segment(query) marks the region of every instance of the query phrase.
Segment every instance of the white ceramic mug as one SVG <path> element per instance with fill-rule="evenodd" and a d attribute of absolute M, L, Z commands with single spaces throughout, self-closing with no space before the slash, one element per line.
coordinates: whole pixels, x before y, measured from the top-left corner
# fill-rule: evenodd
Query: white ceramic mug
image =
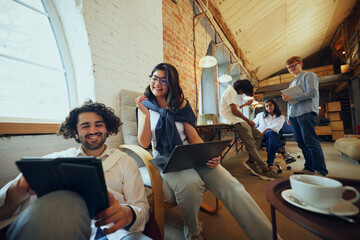
<path fill-rule="evenodd" d="M 356 196 L 354 198 L 344 201 L 348 203 L 353 203 L 359 200 L 360 196 L 359 192 L 353 187 L 349 186 L 343 186 L 341 182 L 330 178 L 320 176 L 306 175 L 291 175 L 290 178 L 290 184 L 296 196 L 306 203 L 312 206 L 319 208 L 330 208 L 340 203 L 344 192 L 348 190 L 354 192 Z"/>

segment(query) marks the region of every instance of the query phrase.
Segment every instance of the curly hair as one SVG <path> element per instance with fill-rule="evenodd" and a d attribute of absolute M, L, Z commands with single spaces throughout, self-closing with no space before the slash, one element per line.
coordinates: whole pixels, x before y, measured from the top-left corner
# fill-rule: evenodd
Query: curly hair
<path fill-rule="evenodd" d="M 253 86 L 249 80 L 245 79 L 241 80 L 237 80 L 237 81 L 233 83 L 233 86 L 236 91 L 240 90 L 245 94 L 248 96 L 253 96 Z"/>
<path fill-rule="evenodd" d="M 101 103 L 93 102 L 90 100 L 88 100 L 80 107 L 73 109 L 66 118 L 66 119 L 61 125 L 59 129 L 58 134 L 63 136 L 66 139 L 75 138 L 76 142 L 80 143 L 80 140 L 75 137 L 77 133 L 77 128 L 78 118 L 79 114 L 87 112 L 95 112 L 103 118 L 105 124 L 108 131 L 108 135 L 117 134 L 122 123 L 119 117 L 114 114 L 114 110 L 112 108 L 108 107 Z"/>

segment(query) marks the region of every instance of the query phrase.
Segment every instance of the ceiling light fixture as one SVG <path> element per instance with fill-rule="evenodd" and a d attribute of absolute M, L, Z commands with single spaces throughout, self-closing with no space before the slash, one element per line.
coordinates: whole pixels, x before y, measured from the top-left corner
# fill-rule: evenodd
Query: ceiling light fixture
<path fill-rule="evenodd" d="M 217 61 L 215 57 L 213 56 L 207 55 L 203 57 L 202 57 L 199 62 L 199 66 L 202 68 L 209 68 L 215 66 L 217 63 Z M 207 29 L 207 22 L 205 22 L 206 41 L 206 45 L 207 43 L 207 34 L 208 36 Z M 211 53 L 212 51 L 212 45 L 211 47 Z M 216 35 L 215 33 L 215 37 L 216 38 Z M 213 44 L 211 43 L 210 43 L 211 45 Z M 217 40 L 215 39 L 215 41 Z"/>
<path fill-rule="evenodd" d="M 227 74 L 224 74 L 218 78 L 218 81 L 223 83 L 232 81 L 232 77 L 231 76 Z"/>

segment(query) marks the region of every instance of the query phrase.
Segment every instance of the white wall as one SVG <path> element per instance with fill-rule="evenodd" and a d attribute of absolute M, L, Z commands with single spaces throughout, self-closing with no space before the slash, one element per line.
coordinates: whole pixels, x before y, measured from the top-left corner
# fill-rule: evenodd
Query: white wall
<path fill-rule="evenodd" d="M 70 1 L 63 5 L 63 1 L 55 0 L 55 4 L 62 3 L 57 5 L 71 53 L 79 93 L 77 97 L 81 100 L 94 94 L 96 101 L 101 102 L 115 109 L 116 113 L 119 114 L 119 93 L 121 89 L 125 89 L 143 92 L 148 83 L 148 76 L 155 65 L 163 61 L 162 12 L 162 0 L 134 0 L 130 1 L 120 0 L 103 0 L 99 1 L 91 0 L 82 1 L 78 0 Z M 14 162 L 24 156 L 39 156 L 56 151 L 60 151 L 76 145 L 75 140 L 65 140 L 55 135 L 36 135 L 32 136 L 0 137 L 0 187 L 17 172 Z M 108 138 L 107 145 L 114 147 L 121 143 L 121 134 Z M 77 13 L 78 17 L 68 18 Z M 90 55 L 86 50 L 90 49 Z M 88 38 L 87 43 L 85 33 Z M 85 88 L 80 87 L 85 84 Z"/>

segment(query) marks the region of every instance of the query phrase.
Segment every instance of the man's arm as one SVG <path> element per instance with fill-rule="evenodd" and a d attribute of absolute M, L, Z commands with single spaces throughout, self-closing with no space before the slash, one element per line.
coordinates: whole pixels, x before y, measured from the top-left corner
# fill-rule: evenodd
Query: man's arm
<path fill-rule="evenodd" d="M 105 234 L 111 233 L 123 228 L 127 230 L 139 232 L 144 230 L 145 225 L 148 219 L 149 209 L 149 205 L 146 197 L 144 185 L 138 166 L 134 160 L 124 153 L 122 157 L 118 161 L 110 170 L 106 172 L 107 188 L 109 193 L 109 201 L 110 207 L 100 212 L 95 215 L 96 226 L 101 226 L 113 223 L 114 225 L 104 229 Z M 120 185 L 117 181 L 121 182 Z"/>
<path fill-rule="evenodd" d="M 239 107 L 240 109 L 246 106 L 248 106 L 252 104 L 253 102 L 253 100 L 248 100 L 248 101 L 241 105 L 239 105 Z"/>
<path fill-rule="evenodd" d="M 35 194 L 31 189 L 23 176 L 21 175 L 19 179 L 12 184 L 10 186 L 7 190 L 6 193 L 4 205 L 0 207 L 0 221 L 2 221 L 11 217 L 15 211 L 24 201 L 30 197 L 30 196 Z"/>
<path fill-rule="evenodd" d="M 231 105 L 230 103 L 231 112 L 236 116 L 242 119 L 248 123 L 251 127 L 254 127 L 255 125 L 255 123 L 251 120 L 244 116 L 238 109 L 236 105 L 232 103 Z"/>
<path fill-rule="evenodd" d="M 291 96 L 290 100 L 297 101 L 302 101 L 314 98 L 315 97 L 319 94 L 318 85 L 318 78 L 316 74 L 311 72 L 307 72 L 304 77 L 304 86 L 306 86 L 306 89 L 302 89 L 304 90 L 304 92 L 293 96 Z"/>

